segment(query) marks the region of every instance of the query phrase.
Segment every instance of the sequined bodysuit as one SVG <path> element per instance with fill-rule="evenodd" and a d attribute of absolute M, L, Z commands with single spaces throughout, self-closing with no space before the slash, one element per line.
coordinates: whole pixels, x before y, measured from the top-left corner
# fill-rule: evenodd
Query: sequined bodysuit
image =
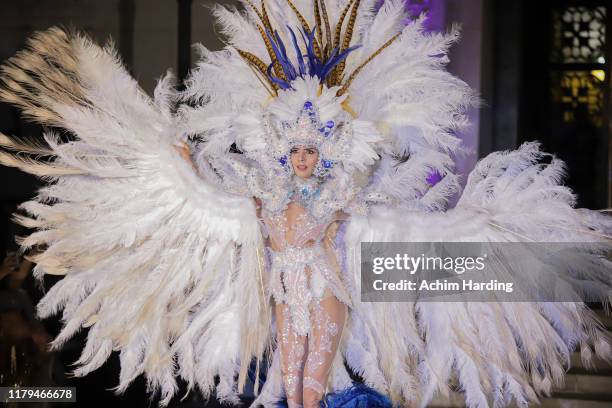
<path fill-rule="evenodd" d="M 268 245 L 271 262 L 269 288 L 276 304 L 277 345 L 280 349 L 283 380 L 289 408 L 317 406 L 325 392 L 327 379 L 340 339 L 350 300 L 348 292 L 340 276 L 337 253 L 333 243 L 338 218 L 333 217 L 317 222 L 299 202 L 291 201 L 286 210 L 271 214 L 264 211 L 262 215 L 268 238 Z"/>

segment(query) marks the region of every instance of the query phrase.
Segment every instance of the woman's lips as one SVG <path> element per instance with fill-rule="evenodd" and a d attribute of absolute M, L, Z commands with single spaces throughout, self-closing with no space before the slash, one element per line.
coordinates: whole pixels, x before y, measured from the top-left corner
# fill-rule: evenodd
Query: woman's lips
<path fill-rule="evenodd" d="M 300 170 L 306 170 L 307 166 L 303 165 L 299 165 L 296 167 Z"/>

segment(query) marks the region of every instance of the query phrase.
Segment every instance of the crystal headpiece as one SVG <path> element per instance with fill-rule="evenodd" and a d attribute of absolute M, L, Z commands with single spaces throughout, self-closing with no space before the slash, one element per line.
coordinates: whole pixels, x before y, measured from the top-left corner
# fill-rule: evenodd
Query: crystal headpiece
<path fill-rule="evenodd" d="M 292 120 L 281 120 L 277 126 L 279 144 L 273 156 L 285 170 L 290 170 L 289 158 L 291 153 L 291 149 L 295 147 L 315 147 L 319 153 L 319 160 L 315 168 L 315 175 L 325 177 L 335 164 L 345 159 L 349 153 L 351 143 L 352 127 L 343 121 L 337 123 L 333 120 L 321 121 L 318 110 L 312 100 L 306 100 L 301 107 L 298 115 Z"/>
<path fill-rule="evenodd" d="M 325 141 L 333 136 L 334 129 L 335 125 L 334 121 L 330 120 L 325 123 L 321 122 L 317 111 L 312 102 L 306 100 L 297 118 L 292 121 L 282 121 L 280 125 L 282 133 L 290 148 L 301 146 L 315 147 L 319 150 Z"/>

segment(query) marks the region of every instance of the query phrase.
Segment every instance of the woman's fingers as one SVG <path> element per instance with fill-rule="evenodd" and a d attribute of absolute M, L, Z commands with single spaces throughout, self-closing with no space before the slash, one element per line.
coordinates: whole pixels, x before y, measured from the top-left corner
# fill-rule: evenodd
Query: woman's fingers
<path fill-rule="evenodd" d="M 184 142 L 182 140 L 179 145 L 174 145 L 175 149 L 178 151 L 182 158 L 188 161 L 189 162 L 191 161 L 190 150 L 189 146 Z"/>

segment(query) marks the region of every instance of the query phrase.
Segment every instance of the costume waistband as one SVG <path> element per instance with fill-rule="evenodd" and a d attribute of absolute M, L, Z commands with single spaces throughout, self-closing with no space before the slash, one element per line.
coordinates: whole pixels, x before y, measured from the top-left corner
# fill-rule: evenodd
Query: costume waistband
<path fill-rule="evenodd" d="M 290 265 L 298 263 L 309 263 L 320 258 L 320 257 L 325 255 L 323 248 L 320 244 L 314 244 L 316 245 L 306 247 L 286 246 L 283 250 L 279 251 L 270 250 L 271 257 L 273 265 L 285 264 Z"/>

